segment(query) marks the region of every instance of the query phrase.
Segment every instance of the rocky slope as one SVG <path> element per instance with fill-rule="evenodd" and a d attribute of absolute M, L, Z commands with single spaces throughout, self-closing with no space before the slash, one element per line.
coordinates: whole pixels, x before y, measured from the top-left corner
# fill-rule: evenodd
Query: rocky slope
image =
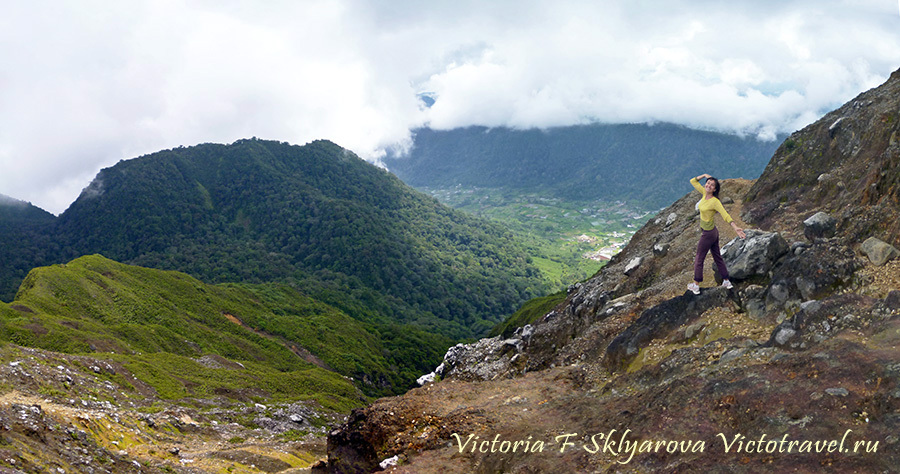
<path fill-rule="evenodd" d="M 723 203 L 750 235 L 726 245 L 725 256 L 735 284 L 734 290 L 713 287 L 716 276 L 709 272 L 700 296 L 685 292 L 697 237 L 694 193 L 684 196 L 635 234 L 628 246 L 591 280 L 571 287 L 566 301 L 533 326 L 526 326 L 507 339 L 493 338 L 451 348 L 439 370 L 442 380 L 353 412 L 346 424 L 329 435 L 328 460 L 316 469 L 335 472 L 593 472 L 893 472 L 899 464 L 900 361 L 900 232 L 900 74 L 897 70 L 885 84 L 862 95 L 785 140 L 757 181 L 732 180 L 723 182 Z M 721 222 L 723 244 L 735 236 Z"/>
<path fill-rule="evenodd" d="M 0 473 L 57 473 L 70 472 L 101 473 L 300 472 L 325 454 L 324 431 L 340 417 L 313 404 L 301 402 L 279 405 L 253 404 L 250 392 L 241 401 L 230 393 L 216 398 L 172 401 L 162 398 L 151 388 L 137 379 L 121 364 L 98 358 L 70 355 L 8 345 L 0 348 L 0 378 L 4 394 L 0 396 Z M 207 364 L 228 363 L 224 358 L 209 358 Z"/>
<path fill-rule="evenodd" d="M 0 472 L 38 473 L 59 472 L 298 472 L 323 457 L 328 427 L 345 418 L 350 409 L 369 401 L 347 378 L 331 371 L 341 366 L 340 355 L 322 352 L 298 336 L 305 329 L 314 336 L 305 340 L 337 347 L 333 337 L 354 345 L 364 344 L 351 319 L 281 287 L 245 287 L 206 285 L 184 274 L 123 265 L 98 256 L 86 256 L 63 265 L 33 269 L 12 304 L 0 303 Z M 294 337 L 263 331 L 260 323 L 275 331 L 278 320 L 295 331 Z"/>

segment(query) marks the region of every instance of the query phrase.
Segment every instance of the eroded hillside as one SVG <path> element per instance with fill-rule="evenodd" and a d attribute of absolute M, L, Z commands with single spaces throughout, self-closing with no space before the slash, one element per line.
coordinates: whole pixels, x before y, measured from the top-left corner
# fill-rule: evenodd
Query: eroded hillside
<path fill-rule="evenodd" d="M 900 70 L 884 83 L 786 139 L 759 180 L 723 182 L 724 207 L 749 230 L 747 239 L 727 244 L 725 254 L 736 288 L 718 288 L 710 271 L 699 297 L 685 291 L 698 234 L 694 204 L 700 195 L 690 193 L 652 219 L 595 278 L 571 288 L 565 301 L 533 325 L 522 328 L 506 340 L 499 337 L 451 348 L 439 370 L 443 380 L 354 411 L 343 428 L 329 435 L 329 460 L 317 469 L 334 472 L 368 472 L 386 467 L 388 472 L 892 472 L 900 462 L 897 446 L 900 418 L 900 264 L 897 259 L 900 174 Z M 720 221 L 723 244 L 734 238 Z"/>

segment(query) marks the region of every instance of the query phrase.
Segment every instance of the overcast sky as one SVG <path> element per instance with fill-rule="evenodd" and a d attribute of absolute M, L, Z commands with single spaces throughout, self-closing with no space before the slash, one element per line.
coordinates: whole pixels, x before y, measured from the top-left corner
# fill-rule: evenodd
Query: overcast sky
<path fill-rule="evenodd" d="M 412 129 L 425 126 L 440 129 L 477 125 L 528 128 L 595 122 L 668 122 L 770 138 L 777 132 L 793 132 L 865 90 L 881 84 L 900 64 L 900 3 L 896 0 L 733 0 L 529 1 L 268 0 L 262 1 L 0 0 L 0 192 L 60 214 L 103 166 L 163 149 L 206 142 L 228 143 L 253 136 L 302 144 L 325 137 L 371 161 L 410 145 Z M 419 98 L 424 92 L 437 101 L 428 109 Z"/>

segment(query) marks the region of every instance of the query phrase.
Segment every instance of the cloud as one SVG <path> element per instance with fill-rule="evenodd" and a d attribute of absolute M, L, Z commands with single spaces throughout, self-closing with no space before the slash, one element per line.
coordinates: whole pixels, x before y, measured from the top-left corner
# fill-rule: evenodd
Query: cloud
<path fill-rule="evenodd" d="M 0 28 L 0 193 L 30 201 L 57 214 L 67 207 L 103 166 L 161 149 L 205 142 L 228 142 L 253 136 L 301 144 L 321 137 L 332 140 L 373 161 L 410 145 L 410 130 L 422 126 L 442 128 L 477 125 L 529 128 L 592 122 L 672 121 L 695 127 L 770 137 L 802 127 L 829 109 L 884 81 L 900 63 L 900 42 L 895 34 L 900 18 L 895 6 L 872 0 L 764 2 L 660 1 L 614 2 L 576 1 L 437 1 L 433 2 L 345 0 L 271 1 L 206 1 L 150 0 L 126 2 L 34 0 L 6 5 Z M 437 101 L 426 108 L 418 97 L 425 91 Z"/>

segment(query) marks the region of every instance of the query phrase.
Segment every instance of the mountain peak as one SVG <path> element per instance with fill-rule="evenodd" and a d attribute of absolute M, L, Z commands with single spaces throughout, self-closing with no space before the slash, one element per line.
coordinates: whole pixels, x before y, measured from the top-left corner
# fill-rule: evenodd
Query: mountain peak
<path fill-rule="evenodd" d="M 748 221 L 761 227 L 796 235 L 803 221 L 820 210 L 840 217 L 839 235 L 850 237 L 858 235 L 875 235 L 900 245 L 900 222 L 895 218 L 900 212 L 900 69 L 882 85 L 865 92 L 791 136 L 783 142 L 762 174 L 748 194 L 744 215 Z"/>

